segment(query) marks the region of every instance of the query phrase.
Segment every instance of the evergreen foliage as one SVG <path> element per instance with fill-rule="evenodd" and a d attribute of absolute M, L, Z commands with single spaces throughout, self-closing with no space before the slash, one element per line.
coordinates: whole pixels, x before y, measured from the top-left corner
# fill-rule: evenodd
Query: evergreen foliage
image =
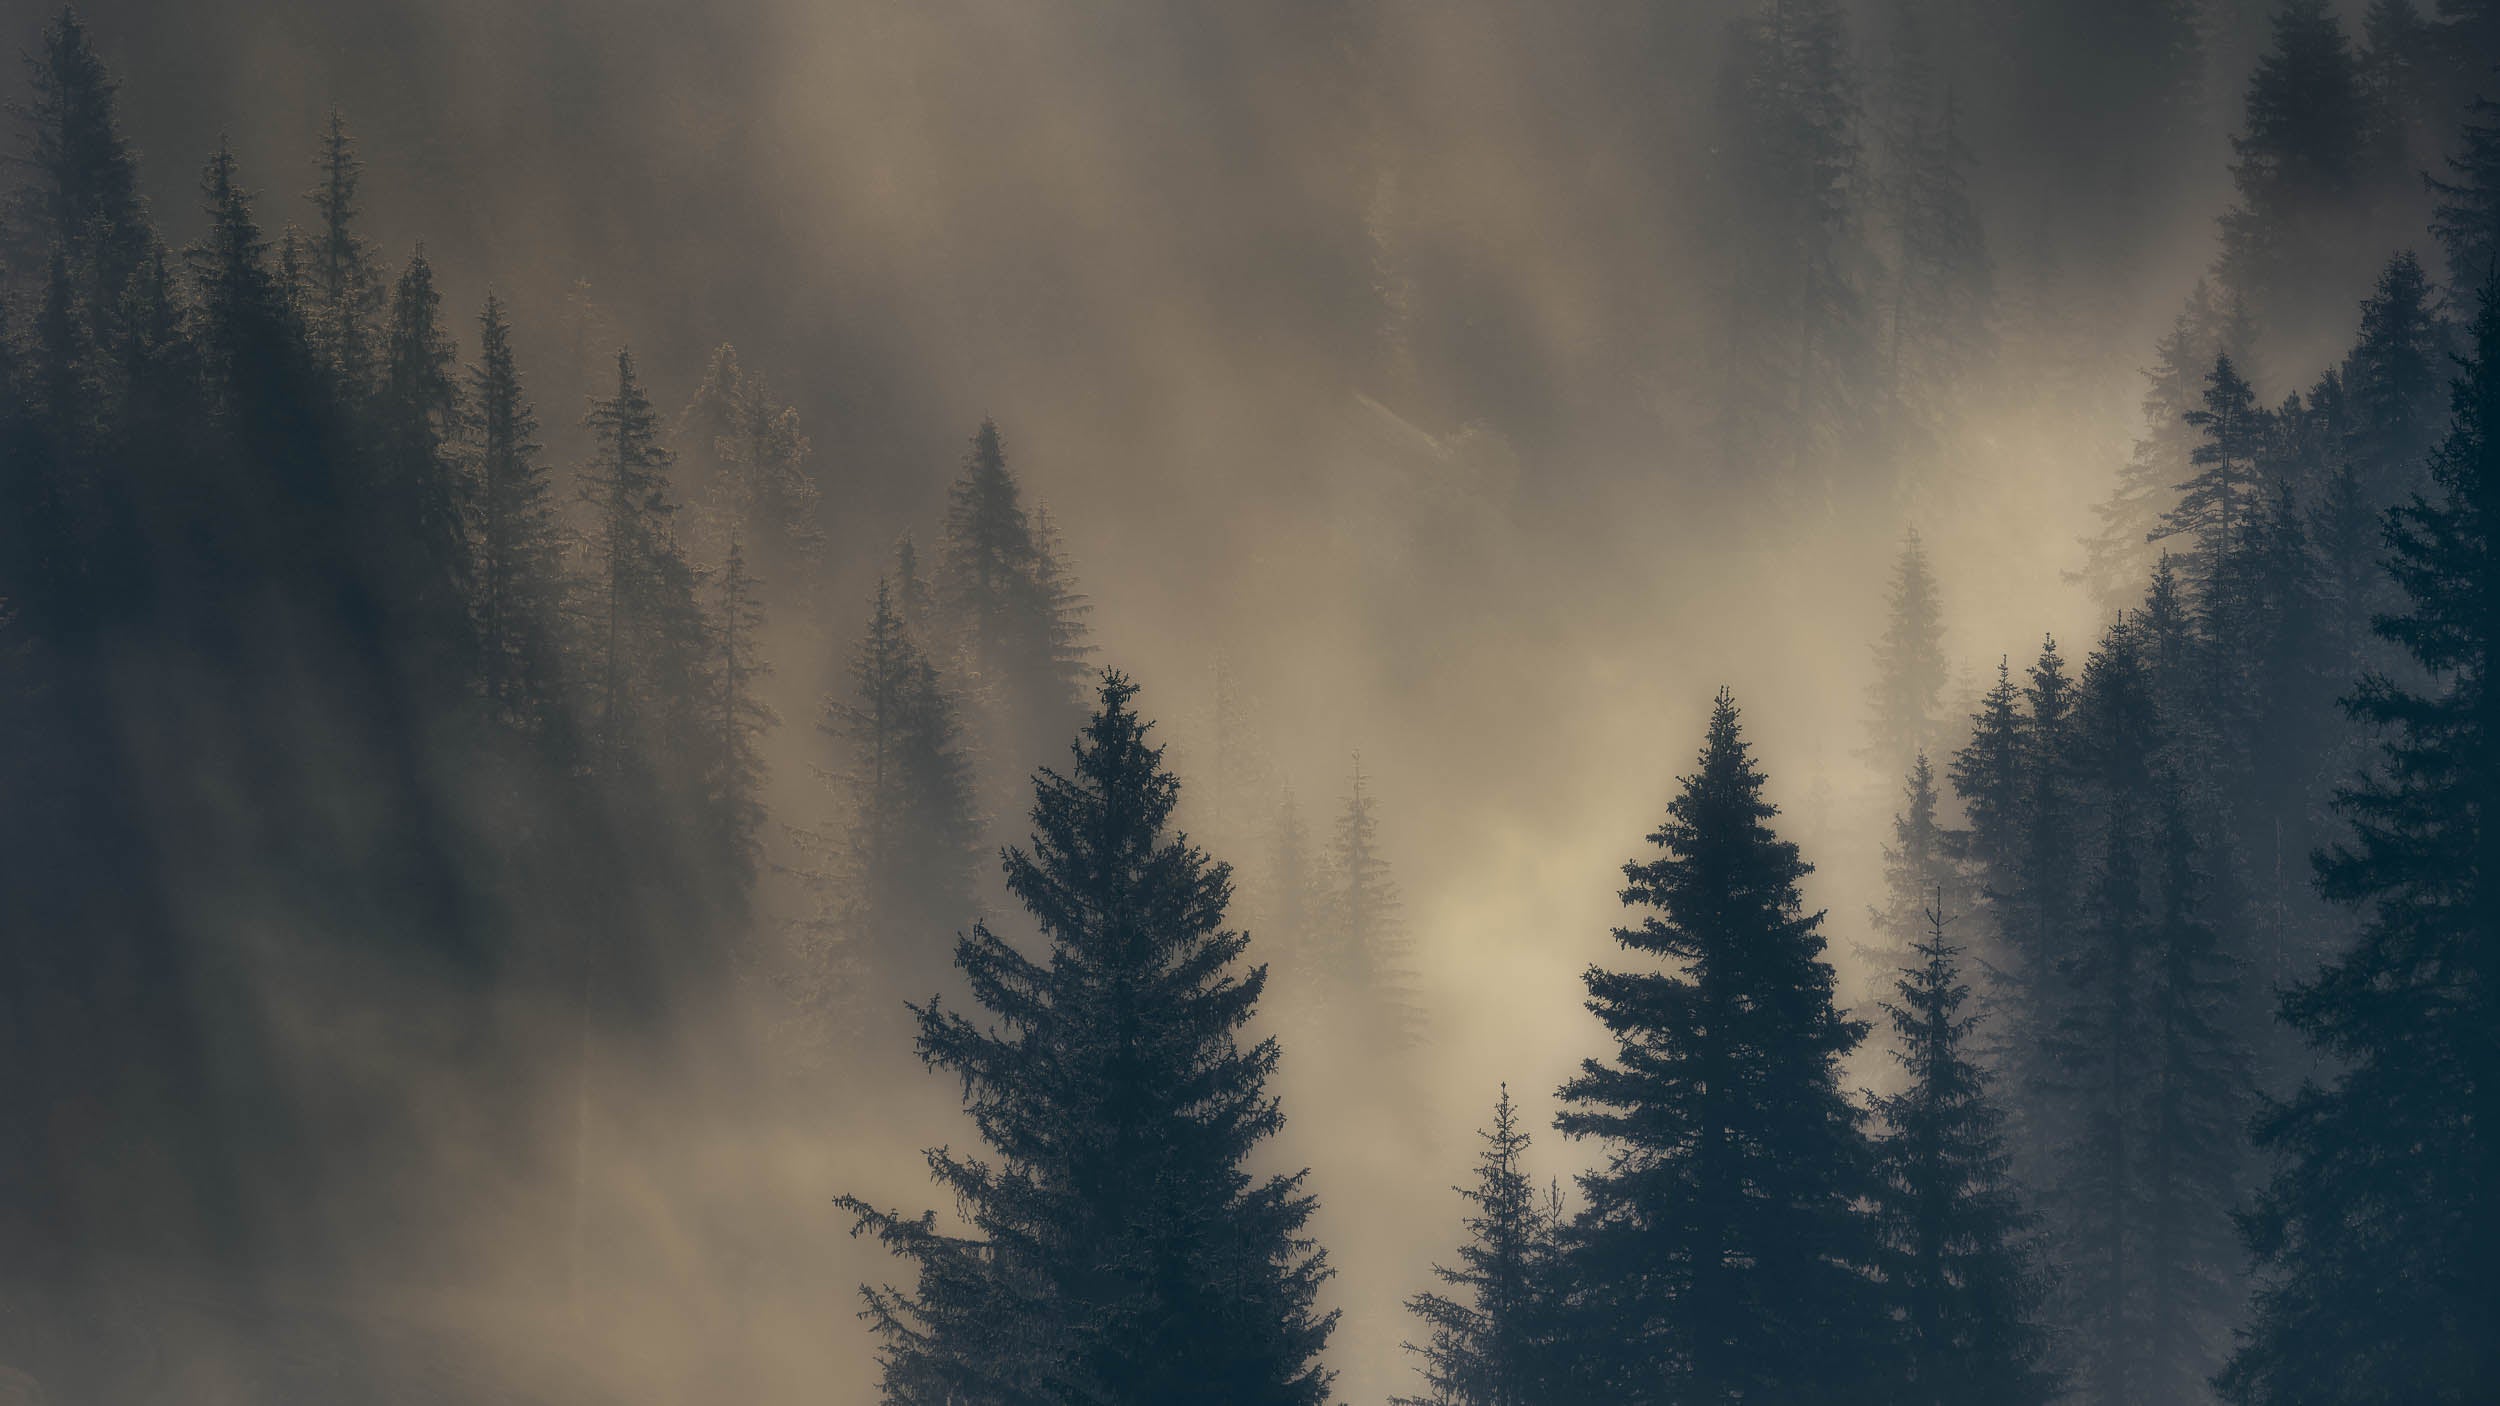
<path fill-rule="evenodd" d="M 1583 1301 L 1575 1336 L 1578 1398 L 1641 1402 L 1868 1396 L 1884 1381 L 1881 1313 L 1871 1274 L 1879 1248 L 1863 1203 L 1873 1186 L 1860 1112 L 1840 1092 L 1838 1066 L 1866 1032 L 1834 1007 L 1834 971 L 1824 960 L 1819 914 L 1804 911 L 1796 888 L 1809 866 L 1769 826 L 1773 814 L 1729 694 L 1720 692 L 1697 766 L 1650 840 L 1662 853 L 1626 867 L 1625 901 L 1639 920 L 1615 933 L 1626 951 L 1662 964 L 1586 973 L 1590 1007 L 1617 1044 L 1611 1060 L 1590 1060 L 1562 1089 L 1561 1131 L 1604 1143 L 1603 1163 L 1580 1178 L 1587 1205 L 1568 1233 L 1570 1272 Z"/>
<path fill-rule="evenodd" d="M 1323 1403 L 1331 1380 L 1316 1359 L 1335 1322 L 1312 1307 L 1328 1268 L 1303 1231 L 1315 1207 L 1298 1174 L 1255 1178 L 1242 1163 L 1282 1125 L 1280 1108 L 1265 1090 L 1278 1058 L 1274 1042 L 1239 1043 L 1265 985 L 1265 968 L 1238 965 L 1248 939 L 1223 927 L 1230 872 L 1167 829 L 1178 791 L 1133 707 L 1134 686 L 1110 673 L 1066 772 L 1037 774 L 1032 848 L 1007 851 L 1007 887 L 1041 927 L 1048 955 L 1031 958 L 982 925 L 960 941 L 957 957 L 988 1026 L 933 1002 L 918 1008 L 920 1054 L 931 1066 L 958 1074 L 991 1161 L 934 1149 L 930 1168 L 969 1222 L 963 1235 L 845 1198 L 858 1226 L 918 1269 L 914 1290 L 869 1289 L 868 1314 L 884 1341 L 885 1393 L 892 1402 Z"/>

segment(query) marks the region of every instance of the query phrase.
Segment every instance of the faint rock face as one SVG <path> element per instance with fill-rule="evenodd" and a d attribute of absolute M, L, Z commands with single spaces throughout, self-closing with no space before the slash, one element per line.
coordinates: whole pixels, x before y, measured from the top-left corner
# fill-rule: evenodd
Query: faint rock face
<path fill-rule="evenodd" d="M 0 1406 L 44 1406 L 46 1397 L 41 1385 L 33 1376 L 11 1367 L 0 1365 Z"/>

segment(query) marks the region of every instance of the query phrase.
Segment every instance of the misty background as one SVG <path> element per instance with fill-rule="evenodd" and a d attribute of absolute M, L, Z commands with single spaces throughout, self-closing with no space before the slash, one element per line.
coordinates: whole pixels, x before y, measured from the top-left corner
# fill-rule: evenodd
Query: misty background
<path fill-rule="evenodd" d="M 2275 7 L 2249 0 L 2161 7 L 1866 0 L 1842 7 L 1862 166 L 1857 239 L 1881 256 L 1882 88 L 1909 22 L 1955 108 L 1985 260 L 1985 353 L 1940 377 L 1920 429 L 1751 458 L 1730 448 L 1727 322 L 1750 252 L 1732 228 L 1726 78 L 1739 0 L 1276 0 L 1275 4 L 577 0 L 86 2 L 158 231 L 177 249 L 205 232 L 195 173 L 223 136 L 267 232 L 309 220 L 316 143 L 335 107 L 363 160 L 363 230 L 391 269 L 421 245 L 466 362 L 487 291 L 504 298 L 559 490 L 591 445 L 581 414 L 624 345 L 671 427 L 724 342 L 797 413 L 824 549 L 807 580 L 766 580 L 764 818 L 749 932 L 780 934 L 809 916 L 803 832 L 839 823 L 839 746 L 817 726 L 903 536 L 934 552 L 949 489 L 985 417 L 1085 599 L 1090 663 L 1129 672 L 1182 780 L 1185 827 L 1235 871 L 1254 961 L 1285 798 L 1323 846 L 1360 771 L 1401 900 L 1423 1038 L 1386 1055 L 1278 1012 L 1286 1128 L 1262 1160 L 1311 1170 L 1343 1322 L 1326 1355 L 1349 1402 L 1409 1389 L 1404 1300 L 1448 1253 L 1476 1128 L 1505 1080 L 1526 1110 L 1538 1176 L 1567 1178 L 1587 1152 L 1548 1132 L 1552 1089 L 1605 1040 L 1582 1008 L 1581 969 L 1610 953 L 1622 874 L 1691 761 L 1715 691 L 1734 689 L 1852 995 L 1900 777 L 1869 745 L 1867 697 L 1895 554 L 1915 527 L 1936 570 L 1959 719 L 2006 656 L 2107 623 L 2084 544 L 2138 435 L 2152 348 L 2216 260 L 2242 106 Z M 26 1274 L 0 1273 L 1 1354 L 60 1401 L 351 1399 L 870 1401 L 875 1396 L 856 1285 L 899 1275 L 830 1202 L 924 1203 L 923 1145 L 968 1139 L 953 1084 L 912 1060 L 899 1006 L 927 992 L 853 967 L 840 1004 L 863 1035 L 830 1046 L 792 1035 L 771 980 L 700 977 L 601 1039 L 595 1132 L 562 1058 L 503 1082 L 529 1137 L 482 1136 L 471 1073 L 434 1079 L 436 990 L 381 949 L 323 965 L 236 960 L 288 1097 L 317 1103 L 382 1088 L 396 1166 L 308 1179 L 284 1243 L 224 1244 L 213 1196 L 101 1233 L 18 1226 Z M 2386 181 L 2268 308 L 2258 404 L 2309 384 L 2340 352 L 2389 252 L 2420 250 L 2442 130 L 2426 115 Z M 490 1017 L 521 1048 L 566 1049 L 563 1003 L 526 984 Z M 574 1139 L 593 1137 L 598 1191 L 564 1258 L 528 1222 L 565 1215 Z M 0 42 L 31 51 L 51 6 L 0 5 Z M 1019 808 L 988 805 L 982 849 L 1022 842 Z M 2173 23 L 2156 48 L 2108 11 Z"/>

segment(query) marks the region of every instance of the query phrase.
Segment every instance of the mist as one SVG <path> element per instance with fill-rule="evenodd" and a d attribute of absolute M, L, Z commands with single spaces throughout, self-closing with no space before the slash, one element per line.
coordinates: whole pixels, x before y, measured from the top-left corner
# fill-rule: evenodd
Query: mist
<path fill-rule="evenodd" d="M 2259 414 L 2349 365 L 2390 256 L 2412 249 L 2431 270 L 2448 350 L 2466 351 L 2473 291 L 2430 228 L 2494 60 L 2487 7 L 2442 5 L 2398 109 L 2330 180 L 2252 146 L 2252 78 L 2279 37 L 2275 6 L 2178 3 L 2141 34 L 2096 5 L 1806 4 L 1848 121 L 1804 194 L 1749 173 L 1788 150 L 1747 127 L 1748 47 L 1788 43 L 1788 5 L 1287 1 L 85 0 L 75 11 L 116 83 L 145 218 L 165 250 L 216 246 L 197 173 L 223 140 L 278 269 L 290 227 L 319 234 L 317 157 L 335 111 L 359 160 L 358 232 L 385 284 L 422 252 L 462 404 L 430 421 L 469 474 L 480 308 L 508 315 L 580 619 L 625 348 L 661 435 L 698 602 L 720 589 L 725 450 L 692 426 L 724 345 L 803 443 L 804 511 L 749 539 L 760 617 L 706 655 L 751 681 L 753 765 L 728 842 L 671 791 L 666 733 L 639 742 L 656 789 L 599 790 L 614 710 L 570 761 L 434 697 L 385 605 L 329 608 L 353 561 L 151 606 L 143 626 L 52 608 L 53 519 L 22 513 L 8 541 L 17 1072 L 0 1186 L 0 1400 L 900 1401 L 881 1393 L 859 1287 L 913 1279 L 835 1200 L 959 1212 L 921 1149 L 981 1152 L 962 1079 L 915 1058 L 908 1001 L 968 1003 L 952 936 L 975 920 L 1039 952 L 1033 922 L 1001 880 L 1000 849 L 1032 846 L 1033 768 L 1065 770 L 1101 668 L 1133 680 L 1180 790 L 1176 826 L 1234 872 L 1231 923 L 1271 983 L 1245 1038 L 1276 1035 L 1283 1125 L 1249 1155 L 1259 1174 L 1308 1170 L 1333 1402 L 1423 1393 L 1407 1302 L 1452 1260 L 1500 1090 L 1532 1136 L 1525 1168 L 1584 1206 L 1604 1142 L 1554 1131 L 1558 1089 L 1616 1042 L 1590 1013 L 1583 973 L 1627 959 L 1625 871 L 1693 773 L 1722 688 L 1738 707 L 1844 1005 L 1878 1033 L 1838 1066 L 1848 1096 L 1894 1093 L 1887 872 L 1907 757 L 1882 733 L 1905 539 L 1931 568 L 1941 670 L 1917 726 L 1938 768 L 2006 662 L 2019 683 L 2047 636 L 2077 669 L 2149 573 L 2137 520 L 2100 512 L 2176 426 L 2146 388 L 2209 285 L 2242 316 Z M 1051 666 L 1078 691 L 1031 705 L 944 600 L 899 606 L 960 713 L 977 862 L 969 902 L 933 932 L 859 918 L 865 823 L 846 716 L 880 584 L 907 538 L 936 571 L 992 424 L 1072 625 Z M 1280 815 L 1327 859 L 1358 774 L 1397 899 L 1399 1038 L 1319 972 L 1279 873 Z M 2353 940 L 2307 891 L 2305 851 L 2213 859 L 2245 897 L 2252 1073 L 2235 1089 L 2272 1096 L 2333 1064 L 2274 1027 L 2268 991 Z M 36 387 L 49 285 L 41 197 L 10 204 L 0 268 L 15 384 Z M 48 6 L 0 6 L 9 148 L 33 191 Z M 179 583 L 203 505 L 268 455 L 137 495 L 153 579 Z M 1899 194 L 1949 128 L 1950 231 L 1928 323 Z M 2197 1388 L 2221 1369 L 2250 1273 L 2235 1241 Z M 2327 6 L 2369 84 L 2378 6 Z M 107 480 L 154 450 L 99 450 L 61 481 Z M 2326 844 L 2328 780 L 2290 801 Z M 2225 1179 L 2253 1196 L 2266 1157 L 2245 1149 Z"/>

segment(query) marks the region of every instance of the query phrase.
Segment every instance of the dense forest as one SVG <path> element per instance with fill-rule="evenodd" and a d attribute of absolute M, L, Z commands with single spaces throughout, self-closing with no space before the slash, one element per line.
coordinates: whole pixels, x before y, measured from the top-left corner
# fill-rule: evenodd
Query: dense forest
<path fill-rule="evenodd" d="M 1697 6 L 1324 4 L 846 18 L 836 42 L 918 68 L 923 86 L 792 83 L 767 57 L 819 33 L 775 3 L 691 39 L 658 16 L 552 0 L 508 22 L 393 0 L 355 18 L 102 4 L 21 19 L 0 246 L 0 1402 L 799 1401 L 1003 1406 L 1894 1402 L 1962 1406 L 2482 1402 L 2500 1388 L 2500 897 L 2481 885 L 2500 762 L 2484 677 L 2500 591 L 2500 4 L 2319 0 L 1725 0 Z M 852 203 L 794 239 L 815 197 L 763 180 L 815 120 L 843 126 L 813 178 Z M 533 79 L 463 68 L 496 45 L 543 69 L 551 125 L 511 121 Z M 260 108 L 306 118 L 273 143 L 204 126 Z M 986 89 L 974 70 L 1032 42 L 1031 70 Z"/>

